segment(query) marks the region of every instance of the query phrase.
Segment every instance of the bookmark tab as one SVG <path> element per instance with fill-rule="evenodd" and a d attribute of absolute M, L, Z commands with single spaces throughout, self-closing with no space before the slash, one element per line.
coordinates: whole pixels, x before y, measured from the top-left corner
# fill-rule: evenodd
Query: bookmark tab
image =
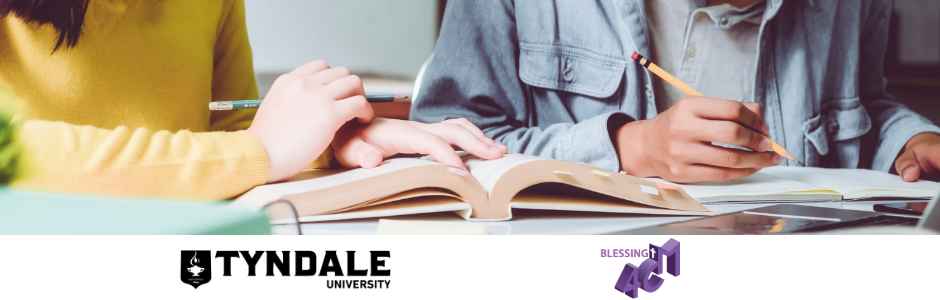
<path fill-rule="evenodd" d="M 552 172 L 558 177 L 566 181 L 573 182 L 571 183 L 576 182 L 579 180 L 573 175 L 575 174 L 565 171 L 556 170 Z"/>
<path fill-rule="evenodd" d="M 611 178 L 614 175 L 612 174 L 601 170 L 595 169 L 593 169 L 592 172 L 594 175 L 607 179 Z"/>
<path fill-rule="evenodd" d="M 640 185 L 640 190 L 643 192 L 651 195 L 658 196 L 660 195 L 659 190 L 658 188 L 650 186 L 644 185 Z"/>

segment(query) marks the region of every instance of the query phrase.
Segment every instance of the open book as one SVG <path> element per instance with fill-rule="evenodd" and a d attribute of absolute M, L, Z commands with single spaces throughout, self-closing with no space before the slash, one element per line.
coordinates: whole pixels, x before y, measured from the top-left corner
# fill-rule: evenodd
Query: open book
<path fill-rule="evenodd" d="M 709 211 L 683 191 L 672 185 L 615 173 L 606 172 L 585 164 L 538 158 L 520 155 L 508 155 L 500 159 L 487 161 L 470 158 L 466 159 L 471 175 L 462 175 L 445 165 L 423 158 L 393 158 L 375 168 L 340 171 L 313 171 L 301 174 L 287 182 L 258 186 L 238 198 L 235 204 L 259 207 L 280 199 L 291 202 L 296 208 L 301 221 L 308 222 L 380 217 L 450 211 L 456 212 L 467 219 L 504 220 L 512 218 L 512 209 L 534 209 L 665 215 L 707 215 Z"/>
<path fill-rule="evenodd" d="M 687 193 L 702 203 L 790 202 L 831 201 L 877 199 L 929 199 L 940 191 L 940 183 L 922 180 L 917 182 L 905 182 L 898 176 L 883 172 L 861 169 L 830 169 L 806 167 L 787 167 L 777 166 L 763 169 L 754 175 L 731 182 L 708 184 L 690 184 L 680 185 Z"/>

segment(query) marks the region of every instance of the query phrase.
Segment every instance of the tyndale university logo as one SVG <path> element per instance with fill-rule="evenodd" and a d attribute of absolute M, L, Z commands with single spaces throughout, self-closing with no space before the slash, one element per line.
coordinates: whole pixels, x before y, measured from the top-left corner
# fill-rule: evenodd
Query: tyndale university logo
<path fill-rule="evenodd" d="M 194 287 L 197 288 L 201 285 L 208 283 L 211 279 L 211 252 L 208 250 L 186 250 L 181 251 L 180 268 L 180 277 L 181 281 Z"/>
<path fill-rule="evenodd" d="M 374 250 L 364 251 L 348 250 L 344 251 L 330 250 L 319 252 L 308 250 L 217 250 L 182 250 L 180 254 L 180 281 L 196 288 L 212 280 L 212 260 L 219 260 L 222 279 L 233 276 L 233 264 L 243 264 L 246 272 L 235 276 L 260 277 L 269 278 L 277 275 L 286 277 L 295 276 L 303 277 L 316 276 L 328 278 L 325 283 L 327 289 L 389 289 L 391 281 L 391 270 L 387 264 L 391 256 L 391 250 Z"/>

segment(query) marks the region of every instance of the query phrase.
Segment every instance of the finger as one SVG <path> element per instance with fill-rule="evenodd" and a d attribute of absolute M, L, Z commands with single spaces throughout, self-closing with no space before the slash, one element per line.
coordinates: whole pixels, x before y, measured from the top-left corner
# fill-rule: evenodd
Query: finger
<path fill-rule="evenodd" d="M 778 163 L 780 157 L 772 152 L 753 152 L 715 146 L 709 144 L 697 143 L 692 143 L 685 146 L 679 151 L 684 151 L 683 156 L 689 158 L 688 162 L 696 164 L 727 168 L 746 169 L 759 169 L 775 165 Z"/>
<path fill-rule="evenodd" d="M 409 143 L 395 143 L 398 148 L 392 150 L 397 153 L 416 154 L 425 154 L 430 156 L 435 160 L 439 162 L 462 170 L 466 170 L 465 164 L 448 142 L 437 136 L 427 132 L 419 130 L 410 132 Z"/>
<path fill-rule="evenodd" d="M 327 69 L 330 67 L 324 60 L 316 60 L 307 63 L 291 71 L 289 74 L 292 74 L 302 76 L 311 75 Z"/>
<path fill-rule="evenodd" d="M 919 179 L 920 175 L 920 166 L 918 165 L 918 161 L 914 151 L 904 150 L 898 157 L 895 161 L 895 169 L 898 175 L 905 181 L 911 182 Z"/>
<path fill-rule="evenodd" d="M 337 161 L 344 167 L 362 167 L 369 168 L 374 167 L 381 163 L 384 156 L 380 149 L 364 141 L 361 134 L 366 125 L 350 123 L 344 125 L 337 133 L 331 145 Z"/>
<path fill-rule="evenodd" d="M 372 168 L 378 166 L 382 161 L 384 157 L 382 151 L 378 148 L 366 142 L 358 136 L 354 136 L 350 138 L 335 142 L 334 145 L 334 151 L 337 162 L 343 167 L 352 168 L 358 167 L 367 168 Z"/>
<path fill-rule="evenodd" d="M 940 170 L 940 149 L 936 146 L 932 147 L 926 147 L 917 149 L 912 151 L 917 162 L 921 170 L 920 178 L 926 177 L 929 175 L 933 177 L 937 176 Z"/>
<path fill-rule="evenodd" d="M 762 107 L 759 103 L 749 102 L 743 102 L 743 105 L 749 110 L 759 117 L 758 122 L 756 122 L 760 124 L 755 124 L 750 128 L 757 129 L 762 135 L 769 135 L 769 128 L 766 122 L 763 117 Z"/>
<path fill-rule="evenodd" d="M 472 134 L 482 141 L 488 144 L 493 145 L 498 144 L 494 140 L 486 136 L 481 129 L 480 129 L 474 124 L 468 120 L 464 118 L 457 118 L 455 119 L 449 119 L 442 122 L 443 123 L 453 124 L 461 126 L 467 130 Z"/>
<path fill-rule="evenodd" d="M 765 136 L 753 130 L 735 122 L 715 120 L 697 119 L 697 121 L 688 123 L 691 127 L 687 130 L 691 136 L 701 141 L 735 145 L 744 147 L 759 152 L 767 152 L 771 151 L 771 147 L 769 139 Z"/>
<path fill-rule="evenodd" d="M 340 100 L 335 102 L 335 109 L 340 119 L 345 123 L 353 119 L 357 119 L 361 122 L 366 123 L 371 121 L 374 117 L 374 112 L 364 96 L 359 95 Z"/>
<path fill-rule="evenodd" d="M 753 109 L 737 101 L 711 98 L 698 98 L 688 102 L 692 102 L 692 108 L 695 115 L 705 119 L 733 121 L 756 130 L 762 130 L 761 128 L 765 126 L 760 112 L 759 105 L 755 103 L 749 104 Z M 763 135 L 768 132 L 762 131 Z"/>
<path fill-rule="evenodd" d="M 419 154 L 428 155 L 437 161 L 462 170 L 467 170 L 462 160 L 450 144 L 441 138 L 425 130 L 416 130 L 413 127 L 407 126 L 406 130 L 397 130 L 382 132 L 376 131 L 368 132 L 363 139 L 368 143 L 379 146 L 384 154 Z M 375 130 L 386 130 L 398 128 L 394 126 L 381 126 L 381 124 L 390 124 L 394 125 L 397 122 L 406 122 L 397 120 L 386 120 L 381 118 L 371 122 L 370 129 Z M 382 133 L 389 133 L 394 132 L 399 133 L 394 136 Z"/>
<path fill-rule="evenodd" d="M 364 95 L 364 88 L 361 79 L 355 75 L 349 75 L 328 83 L 325 87 L 327 94 L 334 99 L 341 99 L 360 95 Z"/>
<path fill-rule="evenodd" d="M 425 127 L 425 130 L 447 142 L 448 144 L 456 146 L 478 157 L 486 159 L 495 159 L 500 157 L 504 154 L 501 148 L 490 145 L 480 140 L 478 137 L 462 126 L 451 123 L 438 123 Z"/>
<path fill-rule="evenodd" d="M 757 172 L 757 169 L 738 169 L 699 165 L 687 165 L 676 170 L 672 170 L 671 178 L 665 178 L 668 180 L 683 183 L 706 182 L 722 182 L 729 181 L 749 176 Z"/>
<path fill-rule="evenodd" d="M 326 85 L 334 81 L 350 75 L 351 73 L 349 69 L 344 67 L 337 67 L 322 70 L 321 71 L 309 74 L 306 77 L 307 83 L 310 84 L 319 86 Z"/>

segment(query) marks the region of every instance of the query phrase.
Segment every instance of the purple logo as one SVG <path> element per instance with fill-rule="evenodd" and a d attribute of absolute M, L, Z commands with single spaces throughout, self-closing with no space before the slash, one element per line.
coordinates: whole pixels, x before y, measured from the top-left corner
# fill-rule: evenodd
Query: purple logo
<path fill-rule="evenodd" d="M 650 244 L 651 257 L 645 260 L 637 267 L 629 263 L 625 264 L 615 285 L 615 289 L 623 293 L 632 298 L 637 298 L 639 288 L 649 293 L 654 292 L 660 288 L 665 280 L 657 275 L 662 275 L 663 265 L 666 265 L 666 272 L 677 277 L 680 273 L 680 243 L 674 239 L 669 239 L 666 243 L 661 246 Z"/>

